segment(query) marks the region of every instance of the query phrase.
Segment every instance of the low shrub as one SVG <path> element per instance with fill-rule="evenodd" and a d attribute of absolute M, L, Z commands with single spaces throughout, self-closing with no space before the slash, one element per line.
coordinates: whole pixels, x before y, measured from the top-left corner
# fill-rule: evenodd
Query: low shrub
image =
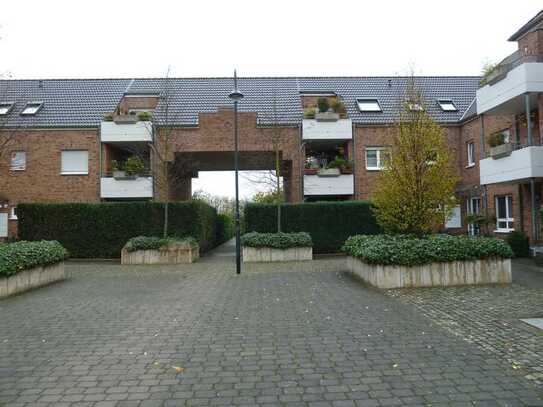
<path fill-rule="evenodd" d="M 511 248 L 516 258 L 517 257 L 529 257 L 530 253 L 529 239 L 523 232 L 519 231 L 513 231 L 505 239 Z"/>
<path fill-rule="evenodd" d="M 20 241 L 18 242 L 0 245 L 0 277 L 7 277 L 23 270 L 35 267 L 48 265 L 63 261 L 68 257 L 68 252 L 58 241 Z"/>
<path fill-rule="evenodd" d="M 149 121 L 152 119 L 152 115 L 150 112 L 146 111 L 142 111 L 137 114 L 137 117 L 139 121 Z"/>
<path fill-rule="evenodd" d="M 215 243 L 217 246 L 229 240 L 233 237 L 235 233 L 235 229 L 234 220 L 230 215 L 224 214 L 218 214 L 216 220 L 216 236 Z"/>
<path fill-rule="evenodd" d="M 195 238 L 189 237 L 182 238 L 170 237 L 166 238 L 143 236 L 140 236 L 129 239 L 124 248 L 129 252 L 140 250 L 159 250 L 171 244 L 186 245 L 194 248 L 198 248 L 198 243 Z"/>
<path fill-rule="evenodd" d="M 285 249 L 297 247 L 312 247 L 313 245 L 310 235 L 306 232 L 290 233 L 265 233 L 251 232 L 242 236 L 241 242 L 242 246 L 259 248 L 262 247 L 266 247 L 280 249 Z"/>
<path fill-rule="evenodd" d="M 412 266 L 438 262 L 446 262 L 472 260 L 494 257 L 510 258 L 514 255 L 508 244 L 502 240 L 490 237 L 476 237 L 441 235 L 433 235 L 422 238 L 404 235 L 358 235 L 348 238 L 342 249 L 345 253 L 370 264 L 393 265 Z"/>

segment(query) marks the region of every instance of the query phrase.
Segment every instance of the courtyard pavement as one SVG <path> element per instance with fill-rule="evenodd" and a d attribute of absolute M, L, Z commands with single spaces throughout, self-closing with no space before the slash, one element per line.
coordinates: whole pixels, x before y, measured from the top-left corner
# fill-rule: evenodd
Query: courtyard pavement
<path fill-rule="evenodd" d="M 246 269 L 236 277 L 228 245 L 195 265 L 151 267 L 121 266 L 112 262 L 68 263 L 69 280 L 0 301 L 0 406 L 195 406 L 199 405 L 328 406 L 543 406 L 543 388 L 534 375 L 541 369 L 543 335 L 537 330 L 516 320 L 520 317 L 543 316 L 543 288 L 528 283 L 497 287 L 377 291 L 343 273 L 343 258 L 311 261 L 299 268 L 290 263 Z"/>

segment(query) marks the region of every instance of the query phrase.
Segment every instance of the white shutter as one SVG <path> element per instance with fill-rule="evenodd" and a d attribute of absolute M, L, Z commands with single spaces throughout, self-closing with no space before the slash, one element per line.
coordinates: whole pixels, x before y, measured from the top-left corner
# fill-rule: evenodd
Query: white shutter
<path fill-rule="evenodd" d="M 0 213 L 0 237 L 7 237 L 8 235 L 8 214 L 6 213 Z"/>
<path fill-rule="evenodd" d="M 61 174 L 88 174 L 88 151 L 84 150 L 66 150 L 61 152 Z"/>
<path fill-rule="evenodd" d="M 450 216 L 445 225 L 446 228 L 460 228 L 461 226 L 461 209 L 460 205 L 455 206 L 452 211 Z"/>

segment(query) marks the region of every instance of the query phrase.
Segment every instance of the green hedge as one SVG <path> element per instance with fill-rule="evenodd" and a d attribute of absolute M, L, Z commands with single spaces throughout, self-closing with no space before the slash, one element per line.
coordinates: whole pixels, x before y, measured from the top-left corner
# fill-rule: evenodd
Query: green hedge
<path fill-rule="evenodd" d="M 271 248 L 284 249 L 298 247 L 312 247 L 313 245 L 311 237 L 308 233 L 304 232 L 286 233 L 267 233 L 249 232 L 251 233 L 244 234 L 241 239 L 242 246 L 259 248 L 260 247 L 267 247 Z"/>
<path fill-rule="evenodd" d="M 224 214 L 217 215 L 216 228 L 216 245 L 219 245 L 229 240 L 233 237 L 235 233 L 235 229 L 234 220 L 231 216 Z"/>
<path fill-rule="evenodd" d="M 372 211 L 371 204 L 365 201 L 347 201 L 343 202 L 322 202 L 291 204 L 283 204 L 281 212 L 281 232 L 307 232 L 311 235 L 315 253 L 328 253 L 339 252 L 343 244 L 348 237 L 359 234 L 376 234 L 381 232 Z M 268 204 L 248 204 L 245 208 L 245 231 L 250 232 L 276 232 L 277 206 Z"/>
<path fill-rule="evenodd" d="M 523 232 L 519 231 L 514 231 L 509 233 L 505 239 L 505 240 L 510 246 L 516 258 L 517 257 L 530 257 L 530 251 L 529 240 L 527 236 Z"/>
<path fill-rule="evenodd" d="M 358 235 L 348 239 L 342 249 L 347 254 L 370 264 L 395 265 L 411 266 L 439 262 L 445 262 L 471 260 L 493 257 L 509 258 L 513 256 L 513 252 L 508 244 L 502 240 L 490 237 L 477 237 L 442 235 L 434 235 L 423 238 L 416 238 L 412 236 L 400 235 L 378 235 L 374 236 Z"/>
<path fill-rule="evenodd" d="M 17 273 L 23 270 L 39 266 L 43 266 L 56 263 L 62 261 L 68 257 L 68 253 L 64 247 L 57 241 L 36 241 L 34 242 L 20 241 L 14 243 L 4 244 L 0 245 L 0 277 L 6 277 Z"/>
<path fill-rule="evenodd" d="M 117 202 L 109 203 L 35 204 L 18 204 L 18 229 L 19 237 L 24 240 L 58 240 L 75 258 L 116 258 L 120 256 L 121 249 L 128 240 L 136 236 L 162 236 L 164 209 L 163 203 L 151 202 Z M 198 242 L 202 251 L 206 251 L 215 246 L 216 232 L 216 210 L 202 201 L 193 201 L 169 203 L 169 236 L 193 236 Z"/>
<path fill-rule="evenodd" d="M 194 248 L 198 247 L 198 242 L 194 238 L 190 237 L 179 238 L 173 237 L 164 238 L 158 237 L 140 236 L 129 239 L 124 248 L 129 252 L 140 250 L 158 250 L 171 244 L 182 244 Z"/>

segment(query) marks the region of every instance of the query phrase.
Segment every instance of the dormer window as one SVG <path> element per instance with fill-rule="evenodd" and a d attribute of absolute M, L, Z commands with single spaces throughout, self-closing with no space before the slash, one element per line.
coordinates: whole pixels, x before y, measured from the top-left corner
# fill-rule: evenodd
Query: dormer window
<path fill-rule="evenodd" d="M 363 98 L 359 98 L 358 100 L 357 98 L 357 104 L 360 111 L 361 112 L 382 112 L 382 110 L 378 100 L 376 99 Z"/>
<path fill-rule="evenodd" d="M 438 103 L 442 111 L 447 112 L 454 112 L 458 111 L 457 107 L 455 105 L 452 100 L 448 99 L 440 99 L 439 98 Z"/>
<path fill-rule="evenodd" d="M 8 103 L 4 102 L 5 103 L 0 103 L 0 116 L 7 115 L 11 110 L 13 106 L 13 104 L 12 102 Z"/>
<path fill-rule="evenodd" d="M 21 113 L 21 115 L 34 115 L 40 110 L 43 105 L 43 102 L 28 102 Z"/>

